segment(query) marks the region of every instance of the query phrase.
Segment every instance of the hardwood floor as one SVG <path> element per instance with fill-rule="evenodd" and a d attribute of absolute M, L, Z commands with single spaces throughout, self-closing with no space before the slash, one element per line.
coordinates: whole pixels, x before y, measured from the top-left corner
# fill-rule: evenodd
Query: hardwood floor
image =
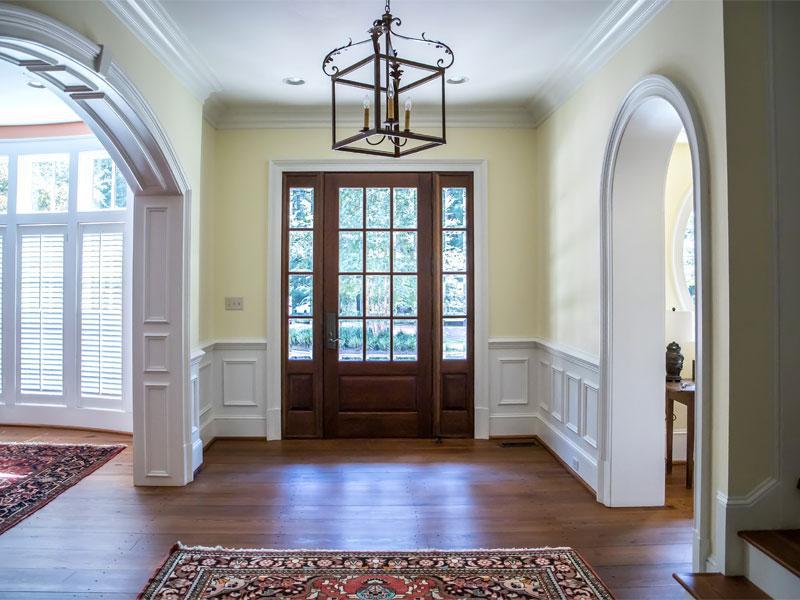
<path fill-rule="evenodd" d="M 691 570 L 691 491 L 683 488 L 683 466 L 675 468 L 668 482 L 668 507 L 656 509 L 609 509 L 602 506 L 541 447 L 500 447 L 497 441 L 450 440 L 440 444 L 425 440 L 343 440 L 274 442 L 219 440 L 206 451 L 204 467 L 193 484 L 184 488 L 133 488 L 130 448 L 26 520 L 0 536 L 0 599 L 133 598 L 177 540 L 190 544 L 280 548 L 339 549 L 461 549 L 503 547 L 572 546 L 583 555 L 618 598 L 686 598 L 685 592 L 670 575 Z M 92 432 L 0 426 L 0 440 L 105 443 L 130 443 L 130 436 Z"/>

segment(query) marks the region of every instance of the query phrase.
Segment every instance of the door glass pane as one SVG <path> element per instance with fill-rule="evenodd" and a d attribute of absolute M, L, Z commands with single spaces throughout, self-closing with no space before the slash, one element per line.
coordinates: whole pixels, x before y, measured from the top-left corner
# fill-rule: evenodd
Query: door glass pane
<path fill-rule="evenodd" d="M 289 287 L 288 308 L 288 313 L 290 316 L 301 315 L 313 315 L 313 275 L 289 275 L 288 280 Z"/>
<path fill-rule="evenodd" d="M 417 232 L 394 232 L 394 243 L 393 268 L 394 272 L 416 272 L 417 268 Z"/>
<path fill-rule="evenodd" d="M 388 229 L 390 226 L 390 192 L 389 188 L 367 188 L 366 193 L 367 217 L 367 228 Z"/>
<path fill-rule="evenodd" d="M 467 358 L 467 320 L 463 318 L 458 319 L 446 318 L 443 321 L 443 358 L 447 360 L 463 360 Z"/>
<path fill-rule="evenodd" d="M 366 361 L 390 361 L 390 319 L 368 319 L 366 322 Z"/>
<path fill-rule="evenodd" d="M 313 188 L 290 188 L 289 197 L 290 206 L 289 209 L 289 228 L 312 228 L 314 224 L 313 221 Z"/>
<path fill-rule="evenodd" d="M 367 275 L 366 280 L 367 306 L 367 316 L 390 316 L 390 275 Z"/>
<path fill-rule="evenodd" d="M 339 193 L 339 228 L 346 229 L 357 228 L 361 228 L 363 224 L 363 188 L 340 188 Z"/>
<path fill-rule="evenodd" d="M 289 271 L 298 272 L 311 272 L 313 269 L 313 231 L 291 231 L 289 234 Z"/>
<path fill-rule="evenodd" d="M 442 270 L 446 272 L 453 271 L 466 272 L 467 266 L 466 231 L 445 231 L 443 234 L 443 265 Z"/>
<path fill-rule="evenodd" d="M 417 275 L 402 275 L 393 277 L 394 283 L 394 289 L 393 298 L 394 302 L 393 313 L 394 316 L 417 316 Z"/>
<path fill-rule="evenodd" d="M 395 319 L 393 323 L 393 353 L 395 361 L 413 361 L 417 360 L 417 320 L 405 320 Z"/>
<path fill-rule="evenodd" d="M 363 275 L 339 275 L 339 316 L 344 316 L 359 317 L 363 316 Z"/>
<path fill-rule="evenodd" d="M 363 360 L 363 336 L 362 325 L 363 321 L 359 319 L 349 320 L 343 319 L 339 321 L 339 361 L 359 361 Z"/>
<path fill-rule="evenodd" d="M 369 231 L 367 234 L 367 247 L 366 268 L 367 272 L 389 272 L 390 268 L 389 236 L 389 232 L 375 231 Z"/>
<path fill-rule="evenodd" d="M 313 336 L 313 319 L 289 319 L 288 335 L 289 351 L 289 359 L 294 360 L 313 360 L 313 348 L 312 344 Z"/>
<path fill-rule="evenodd" d="M 417 188 L 394 188 L 394 218 L 393 227 L 400 229 L 415 229 L 417 226 Z"/>
<path fill-rule="evenodd" d="M 443 315 L 467 315 L 467 276 L 464 274 L 444 274 L 443 279 L 442 293 L 443 299 Z"/>
<path fill-rule="evenodd" d="M 363 252 L 362 248 L 363 242 L 363 232 L 344 231 L 339 233 L 339 268 L 340 272 L 361 272 L 363 269 Z"/>
<path fill-rule="evenodd" d="M 444 188 L 442 191 L 442 226 L 445 228 L 466 228 L 467 224 L 466 205 L 466 188 Z"/>

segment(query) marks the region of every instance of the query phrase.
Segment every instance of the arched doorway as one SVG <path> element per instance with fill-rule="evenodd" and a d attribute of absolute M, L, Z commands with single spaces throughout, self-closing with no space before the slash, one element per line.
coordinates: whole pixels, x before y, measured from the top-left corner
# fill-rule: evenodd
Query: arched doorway
<path fill-rule="evenodd" d="M 703 130 L 696 110 L 686 93 L 666 77 L 651 75 L 641 80 L 628 93 L 616 115 L 605 151 L 601 185 L 601 265 L 602 279 L 601 312 L 602 331 L 601 374 L 602 439 L 597 499 L 609 506 L 660 506 L 664 504 L 664 385 L 664 192 L 665 178 L 674 143 L 681 129 L 685 130 L 691 154 L 696 240 L 697 287 L 696 292 L 696 422 L 694 488 L 695 526 L 693 561 L 695 570 L 702 570 L 708 551 L 710 528 L 710 357 L 710 233 L 707 155 Z"/>
<path fill-rule="evenodd" d="M 124 174 L 134 194 L 133 212 L 132 361 L 134 453 L 134 483 L 138 485 L 184 485 L 192 480 L 194 470 L 202 461 L 202 448 L 188 382 L 188 280 L 190 188 L 171 146 L 147 103 L 117 65 L 103 52 L 103 48 L 57 21 L 33 11 L 10 5 L 0 5 L 0 59 L 34 75 L 84 119 Z"/>

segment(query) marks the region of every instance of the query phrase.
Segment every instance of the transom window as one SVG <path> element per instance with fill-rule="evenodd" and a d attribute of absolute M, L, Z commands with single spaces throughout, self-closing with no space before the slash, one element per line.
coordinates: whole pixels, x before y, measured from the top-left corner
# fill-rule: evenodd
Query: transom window
<path fill-rule="evenodd" d="M 128 286 L 128 204 L 132 194 L 116 165 L 94 137 L 0 141 L 0 358 L 0 391 L 4 403 L 36 404 L 123 411 L 127 405 L 123 354 L 129 330 L 126 293 Z"/>

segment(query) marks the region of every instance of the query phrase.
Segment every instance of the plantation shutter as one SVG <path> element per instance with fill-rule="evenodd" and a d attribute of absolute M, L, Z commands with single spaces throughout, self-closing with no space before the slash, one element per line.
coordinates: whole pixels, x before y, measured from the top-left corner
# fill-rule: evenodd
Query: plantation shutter
<path fill-rule="evenodd" d="M 3 336 L 3 300 L 3 269 L 4 253 L 5 233 L 5 229 L 0 229 L 0 393 L 3 392 Z"/>
<path fill-rule="evenodd" d="M 20 392 L 30 394 L 61 394 L 63 390 L 64 283 L 64 256 L 65 234 L 50 230 L 46 232 L 32 228 L 20 228 L 20 303 L 19 307 L 20 315 L 19 331 L 20 337 Z"/>
<path fill-rule="evenodd" d="M 85 226 L 82 231 L 81 241 L 80 318 L 80 379 L 81 395 L 118 400 L 122 398 L 123 291 L 123 254 L 124 242 L 122 230 L 120 226 Z"/>

